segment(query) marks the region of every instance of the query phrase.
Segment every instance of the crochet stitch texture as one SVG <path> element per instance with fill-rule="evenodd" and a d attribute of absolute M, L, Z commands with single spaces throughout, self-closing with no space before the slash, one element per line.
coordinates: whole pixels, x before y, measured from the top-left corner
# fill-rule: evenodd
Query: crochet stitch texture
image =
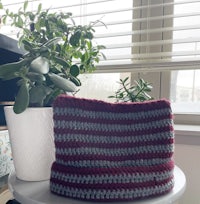
<path fill-rule="evenodd" d="M 174 149 L 174 141 L 173 118 L 170 103 L 166 100 L 158 100 L 139 103 L 108 103 L 103 101 L 77 98 L 64 95 L 60 95 L 55 101 L 53 105 L 54 115 L 54 129 L 56 153 L 56 159 L 52 166 L 50 184 L 50 188 L 53 193 L 63 196 L 82 200 L 99 201 L 116 201 L 135 200 L 162 195 L 170 191 L 174 185 L 173 175 L 174 163 L 172 158 Z"/>

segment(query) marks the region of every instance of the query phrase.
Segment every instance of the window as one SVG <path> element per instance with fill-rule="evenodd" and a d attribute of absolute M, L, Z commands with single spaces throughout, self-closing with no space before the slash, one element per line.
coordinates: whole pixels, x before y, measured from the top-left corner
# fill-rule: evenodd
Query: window
<path fill-rule="evenodd" d="M 199 23 L 200 19 L 199 12 L 200 1 L 188 1 L 188 3 L 183 3 L 179 0 L 175 0 L 176 5 L 174 7 L 174 15 L 178 16 L 174 20 L 174 27 L 180 28 L 173 32 L 174 38 L 179 38 L 183 41 L 181 43 L 173 45 L 173 51 L 178 53 L 188 53 L 188 57 L 193 58 L 199 58 L 199 48 L 200 43 L 199 39 L 200 31 Z M 172 102 L 173 102 L 173 106 L 177 113 L 182 113 L 186 112 L 187 113 L 200 114 L 200 70 L 185 70 L 183 71 L 173 71 L 172 74 L 171 89 L 171 93 L 170 97 Z M 176 58 L 181 58 L 186 57 L 181 55 Z M 187 43 L 184 43 L 184 39 L 186 41 L 187 38 Z"/>
<path fill-rule="evenodd" d="M 118 87 L 116 82 L 125 75 L 130 75 L 132 80 L 135 78 L 141 77 L 153 83 L 153 97 L 158 98 L 162 97 L 169 98 L 172 102 L 173 109 L 176 114 L 178 119 L 180 115 L 181 123 L 183 118 L 194 123 L 193 119 L 198 123 L 200 115 L 200 58 L 200 37 L 199 39 L 200 29 L 199 23 L 200 17 L 200 1 L 196 0 L 104 0 L 83 0 L 65 1 L 59 0 L 55 1 L 35 0 L 29 0 L 31 9 L 36 9 L 39 2 L 43 2 L 43 8 L 50 8 L 55 11 L 69 11 L 73 13 L 76 22 L 82 24 L 97 20 L 103 21 L 96 24 L 95 31 L 96 29 L 95 41 L 99 44 L 104 44 L 107 48 L 103 51 L 108 60 L 102 60 L 98 66 L 95 74 L 80 76 L 88 80 L 83 80 L 91 89 L 87 88 L 88 96 L 83 87 L 79 94 L 84 96 L 97 98 L 99 96 L 106 101 L 106 95 L 111 95 Z M 15 10 L 22 6 L 23 1 L 17 0 L 2 0 L 4 7 L 8 7 Z M 15 36 L 16 31 L 7 26 L 2 26 L 0 32 L 8 35 Z M 190 115 L 195 113 L 195 117 Z"/>

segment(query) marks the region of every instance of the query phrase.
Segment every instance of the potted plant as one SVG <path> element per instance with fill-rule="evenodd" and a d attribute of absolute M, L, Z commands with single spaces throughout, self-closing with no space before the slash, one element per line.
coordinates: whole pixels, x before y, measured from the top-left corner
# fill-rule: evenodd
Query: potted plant
<path fill-rule="evenodd" d="M 134 84 L 130 85 L 129 78 L 129 77 L 124 78 L 126 79 L 120 79 L 120 81 L 118 83 L 120 84 L 120 88 L 114 93 L 116 94 L 108 97 L 109 98 L 113 98 L 117 101 L 115 102 L 141 102 L 151 100 L 154 98 L 149 95 L 149 92 L 151 92 L 151 91 L 153 87 L 152 87 L 151 83 L 148 82 L 141 78 L 138 80 L 136 80 Z"/>
<path fill-rule="evenodd" d="M 20 29 L 19 34 L 19 44 L 26 52 L 18 62 L 5 64 L 0 66 L 0 79 L 7 80 L 17 78 L 18 93 L 17 93 L 13 107 L 5 107 L 5 113 L 10 139 L 16 173 L 17 177 L 24 180 L 44 180 L 49 178 L 50 174 L 50 168 L 54 158 L 53 127 L 52 110 L 51 105 L 54 100 L 59 94 L 69 92 L 76 92 L 76 87 L 81 85 L 78 75 L 85 72 L 91 72 L 95 70 L 95 64 L 98 63 L 101 55 L 100 50 L 103 46 L 93 45 L 94 23 L 83 26 L 75 24 L 71 13 L 52 13 L 48 10 L 43 11 L 40 3 L 36 12 L 32 12 L 28 11 L 28 1 L 25 1 L 23 8 L 19 9 L 18 13 L 12 13 L 8 9 L 3 17 L 4 24 L 9 17 L 12 21 L 12 25 Z"/>

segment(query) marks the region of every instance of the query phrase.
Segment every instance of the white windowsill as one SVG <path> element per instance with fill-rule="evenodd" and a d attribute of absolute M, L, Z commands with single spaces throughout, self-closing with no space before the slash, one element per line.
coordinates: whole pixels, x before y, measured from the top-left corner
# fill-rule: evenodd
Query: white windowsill
<path fill-rule="evenodd" d="M 193 145 L 200 145 L 200 126 L 198 125 L 188 125 L 176 124 L 174 125 L 175 129 L 175 142 L 176 144 Z"/>

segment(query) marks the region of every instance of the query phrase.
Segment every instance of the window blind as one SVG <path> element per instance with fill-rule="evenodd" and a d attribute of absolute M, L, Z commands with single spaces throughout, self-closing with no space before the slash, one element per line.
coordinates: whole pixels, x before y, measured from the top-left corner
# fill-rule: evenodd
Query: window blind
<path fill-rule="evenodd" d="M 60 11 L 72 12 L 75 20 L 77 24 L 87 24 L 91 22 L 101 21 L 95 25 L 95 42 L 101 45 L 105 45 L 106 49 L 102 50 L 107 59 L 102 59 L 100 63 L 97 67 L 97 72 L 114 72 L 153 71 L 172 70 L 199 69 L 200 65 L 200 14 L 199 10 L 200 6 L 200 0 L 123 0 L 80 0 L 66 1 L 58 0 L 56 1 L 34 0 L 28 2 L 31 10 L 36 10 L 38 3 L 43 3 L 43 9 L 49 8 L 54 12 Z M 23 5 L 23 1 L 11 0 L 1 0 L 5 8 L 16 10 Z M 4 30 L 3 27 L 0 31 L 8 35 L 14 36 L 16 31 L 10 29 Z"/>

